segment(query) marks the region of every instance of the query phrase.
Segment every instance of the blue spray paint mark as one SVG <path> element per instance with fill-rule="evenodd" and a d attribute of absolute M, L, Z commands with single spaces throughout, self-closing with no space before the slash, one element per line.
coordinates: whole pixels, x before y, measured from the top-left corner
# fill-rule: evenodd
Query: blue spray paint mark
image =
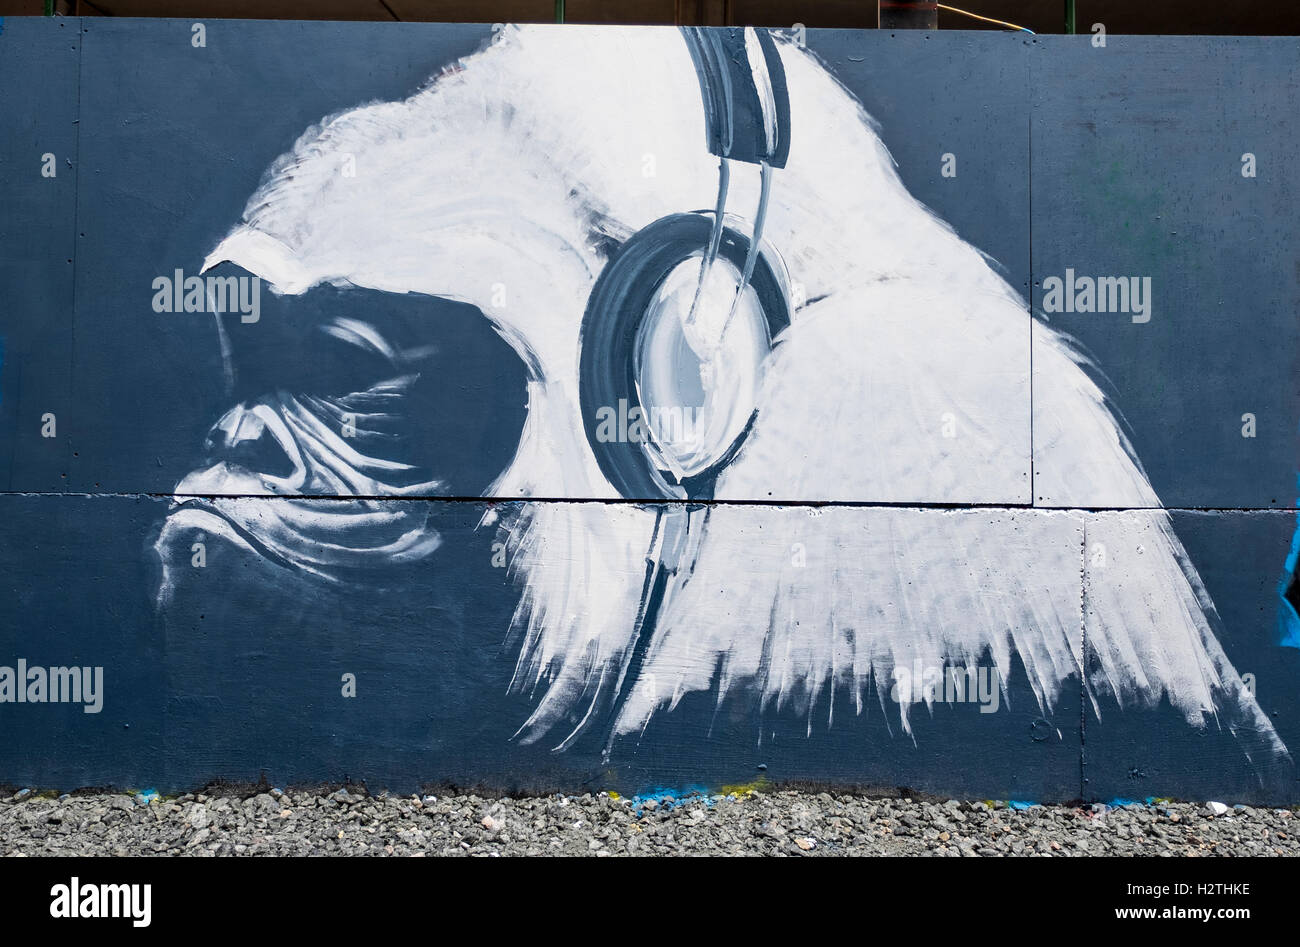
<path fill-rule="evenodd" d="M 1297 580 L 1296 573 L 1297 563 L 1300 558 L 1300 513 L 1297 513 L 1297 525 L 1285 564 L 1284 572 L 1278 584 L 1280 637 L 1279 642 L 1281 646 L 1300 648 L 1300 617 L 1293 602 L 1286 596 L 1292 583 Z M 1300 506 L 1299 499 L 1296 506 Z"/>
<path fill-rule="evenodd" d="M 1111 808 L 1116 808 L 1133 805 L 1141 805 L 1137 800 L 1127 799 L 1116 797 L 1106 804 Z"/>
<path fill-rule="evenodd" d="M 631 801 L 637 816 L 641 817 L 645 803 L 652 801 L 656 804 L 656 808 L 674 809 L 694 800 L 704 801 L 708 805 L 712 804 L 707 787 L 694 785 L 678 789 L 654 789 L 632 796 Z"/>

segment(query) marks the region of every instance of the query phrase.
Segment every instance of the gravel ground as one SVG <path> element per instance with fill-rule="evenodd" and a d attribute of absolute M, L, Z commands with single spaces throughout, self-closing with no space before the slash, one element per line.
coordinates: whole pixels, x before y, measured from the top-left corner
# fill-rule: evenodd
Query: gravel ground
<path fill-rule="evenodd" d="M 544 855 L 916 855 L 969 856 L 1028 855 L 1300 855 L 1300 818 L 1296 810 L 1180 803 L 1077 807 L 865 797 L 860 795 L 769 790 L 726 795 L 627 799 L 608 794 L 507 799 L 471 795 L 369 796 L 362 790 L 282 792 L 278 789 L 250 795 L 196 793 L 168 799 L 154 794 L 40 794 L 23 790 L 0 801 L 0 855 Z"/>

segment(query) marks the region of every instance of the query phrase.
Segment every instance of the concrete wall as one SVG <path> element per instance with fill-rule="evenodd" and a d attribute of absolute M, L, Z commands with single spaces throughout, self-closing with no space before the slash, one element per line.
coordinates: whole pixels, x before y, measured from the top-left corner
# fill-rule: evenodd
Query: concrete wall
<path fill-rule="evenodd" d="M 773 351 L 750 435 L 703 505 L 618 495 L 595 458 L 577 409 L 579 321 L 593 283 L 620 242 L 662 214 L 712 207 L 714 160 L 705 150 L 694 75 L 677 68 L 675 29 L 506 33 L 488 60 L 489 26 L 208 22 L 201 47 L 189 21 L 9 19 L 0 31 L 0 207 L 0 666 L 103 668 L 102 707 L 7 700 L 0 669 L 0 781 L 25 785 L 189 787 L 216 777 L 290 783 L 352 779 L 403 790 L 445 781 L 508 788 L 655 788 L 801 779 L 1036 801 L 1164 796 L 1295 803 L 1300 721 L 1300 633 L 1285 595 L 1295 559 L 1300 271 L 1296 232 L 1299 63 L 1295 39 L 1026 37 L 1022 34 L 808 31 L 805 52 L 782 36 L 792 107 L 790 164 L 774 173 L 768 239 L 789 273 L 792 326 Z M 192 275 L 239 226 L 273 234 L 290 262 L 258 250 L 218 251 L 214 273 L 261 278 L 258 320 L 156 310 L 158 278 Z M 268 430 L 311 398 L 378 419 L 356 450 L 409 464 L 409 471 L 324 457 L 304 481 Z M 891 697 L 897 671 L 971 665 L 991 674 L 997 702 Z M 1065 312 L 1044 294 L 1067 277 L 1136 277 L 1149 309 Z M 418 374 L 396 415 L 348 396 L 376 381 L 372 359 Z M 388 352 L 337 346 L 357 323 L 381 327 Z M 731 212 L 753 214 L 757 172 L 738 168 Z M 676 559 L 662 547 L 674 529 L 686 535 Z M 525 244 L 521 219 L 550 236 Z M 423 98 L 426 81 L 462 62 Z"/>

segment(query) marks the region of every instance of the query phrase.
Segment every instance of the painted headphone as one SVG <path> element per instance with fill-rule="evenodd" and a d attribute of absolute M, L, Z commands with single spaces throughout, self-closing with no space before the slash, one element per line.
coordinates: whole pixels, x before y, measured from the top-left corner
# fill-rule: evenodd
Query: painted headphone
<path fill-rule="evenodd" d="M 588 441 L 604 475 L 626 500 L 712 500 L 716 479 L 738 452 L 754 421 L 759 370 L 776 337 L 791 322 L 788 286 L 782 261 L 761 239 L 774 168 L 784 168 L 789 150 L 790 107 L 784 69 L 770 33 L 746 28 L 682 28 L 702 91 L 708 151 L 720 159 L 717 201 L 714 209 L 673 214 L 656 220 L 625 241 L 603 269 L 588 300 L 581 328 L 579 400 Z M 760 166 L 760 197 L 751 225 L 726 211 L 732 161 Z"/>

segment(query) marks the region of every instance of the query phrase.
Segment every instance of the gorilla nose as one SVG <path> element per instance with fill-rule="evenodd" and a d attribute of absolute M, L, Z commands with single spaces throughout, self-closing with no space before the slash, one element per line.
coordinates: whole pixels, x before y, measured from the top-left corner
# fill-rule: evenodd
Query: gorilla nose
<path fill-rule="evenodd" d="M 282 420 L 265 404 L 244 404 L 237 406 L 225 414 L 210 430 L 204 446 L 209 463 L 220 463 L 279 480 L 290 477 L 298 467 L 292 440 Z"/>

